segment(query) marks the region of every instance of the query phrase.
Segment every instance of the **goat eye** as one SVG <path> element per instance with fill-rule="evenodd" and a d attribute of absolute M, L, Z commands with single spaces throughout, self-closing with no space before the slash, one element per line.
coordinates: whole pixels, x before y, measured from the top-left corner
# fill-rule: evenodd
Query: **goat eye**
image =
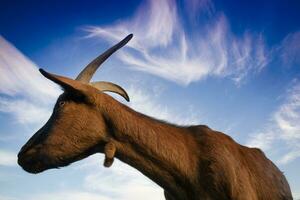
<path fill-rule="evenodd" d="M 59 104 L 60 108 L 61 107 L 65 105 L 65 101 L 60 101 Z"/>

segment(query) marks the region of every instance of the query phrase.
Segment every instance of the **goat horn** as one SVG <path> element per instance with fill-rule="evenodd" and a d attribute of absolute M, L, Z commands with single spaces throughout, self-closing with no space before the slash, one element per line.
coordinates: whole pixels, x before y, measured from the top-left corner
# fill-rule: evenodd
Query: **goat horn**
<path fill-rule="evenodd" d="M 130 34 L 121 41 L 100 55 L 96 58 L 83 69 L 80 73 L 75 80 L 77 80 L 84 83 L 89 83 L 93 75 L 101 64 L 110 56 L 116 51 L 121 48 L 129 42 L 133 36 L 133 34 Z"/>
<path fill-rule="evenodd" d="M 126 91 L 121 87 L 120 86 L 110 82 L 100 81 L 96 82 L 94 82 L 88 83 L 92 86 L 96 88 L 101 91 L 107 91 L 116 93 L 120 95 L 125 98 L 128 102 L 130 101 L 129 97 Z"/>

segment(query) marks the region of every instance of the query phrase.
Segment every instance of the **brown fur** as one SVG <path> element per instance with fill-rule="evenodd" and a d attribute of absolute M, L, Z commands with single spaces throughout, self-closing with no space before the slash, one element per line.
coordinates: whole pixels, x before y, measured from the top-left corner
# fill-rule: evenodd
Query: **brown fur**
<path fill-rule="evenodd" d="M 104 165 L 105 167 L 109 167 L 113 164 L 114 158 L 116 151 L 116 144 L 115 146 L 114 142 L 107 142 L 109 143 L 105 144 L 104 150 L 105 158 Z"/>
<path fill-rule="evenodd" d="M 250 148 L 240 145 L 227 135 L 213 130 L 204 125 L 185 127 L 177 126 L 145 116 L 120 103 L 111 97 L 98 91 L 92 87 L 67 78 L 49 74 L 46 77 L 61 85 L 65 91 L 59 98 L 56 104 L 52 115 L 47 123 L 24 145 L 19 154 L 18 162 L 27 172 L 38 173 L 48 169 L 64 166 L 98 152 L 105 153 L 105 166 L 111 166 L 114 156 L 140 171 L 159 185 L 165 190 L 165 196 L 167 200 L 198 200 L 202 199 L 213 200 L 225 200 L 229 199 L 242 200 L 288 200 L 292 198 L 289 186 L 283 174 L 271 161 L 267 159 L 263 152 L 255 148 Z"/>

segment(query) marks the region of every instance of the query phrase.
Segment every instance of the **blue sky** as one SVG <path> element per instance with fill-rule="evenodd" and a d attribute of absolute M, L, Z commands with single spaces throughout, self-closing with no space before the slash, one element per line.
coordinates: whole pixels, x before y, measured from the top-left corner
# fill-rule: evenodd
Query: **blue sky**
<path fill-rule="evenodd" d="M 163 194 L 161 189 L 134 169 L 120 162 L 116 162 L 112 168 L 106 169 L 102 166 L 103 155 L 95 155 L 59 170 L 50 170 L 38 175 L 32 175 L 25 172 L 16 164 L 16 155 L 19 149 L 36 130 L 43 125 L 50 115 L 52 107 L 60 91 L 57 86 L 42 77 L 37 70 L 39 66 L 51 72 L 71 77 L 75 77 L 88 62 L 108 47 L 128 34 L 133 33 L 134 37 L 127 46 L 111 57 L 95 75 L 93 80 L 106 80 L 118 83 L 128 91 L 131 101 L 127 103 L 113 95 L 127 105 L 146 114 L 178 124 L 205 124 L 214 129 L 225 132 L 241 144 L 262 148 L 267 155 L 287 176 L 295 198 L 300 198 L 300 179 L 299 175 L 300 159 L 300 14 L 300 1 L 252 1 L 246 2 L 216 0 L 162 1 L 158 0 L 140 1 L 48 1 L 3 1 L 1 3 L 0 22 L 0 188 L 0 200 L 70 199 L 74 200 L 81 199 L 89 200 L 100 199 L 108 200 L 123 199 L 163 199 Z"/>

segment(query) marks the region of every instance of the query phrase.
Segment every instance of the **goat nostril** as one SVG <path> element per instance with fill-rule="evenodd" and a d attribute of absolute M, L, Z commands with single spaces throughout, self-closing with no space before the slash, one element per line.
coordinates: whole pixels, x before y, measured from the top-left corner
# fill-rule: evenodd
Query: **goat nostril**
<path fill-rule="evenodd" d="M 26 148 L 22 147 L 18 154 L 18 159 L 19 159 L 23 160 L 25 156 L 26 157 L 27 157 L 35 153 L 36 151 L 36 149 L 34 148 Z"/>

